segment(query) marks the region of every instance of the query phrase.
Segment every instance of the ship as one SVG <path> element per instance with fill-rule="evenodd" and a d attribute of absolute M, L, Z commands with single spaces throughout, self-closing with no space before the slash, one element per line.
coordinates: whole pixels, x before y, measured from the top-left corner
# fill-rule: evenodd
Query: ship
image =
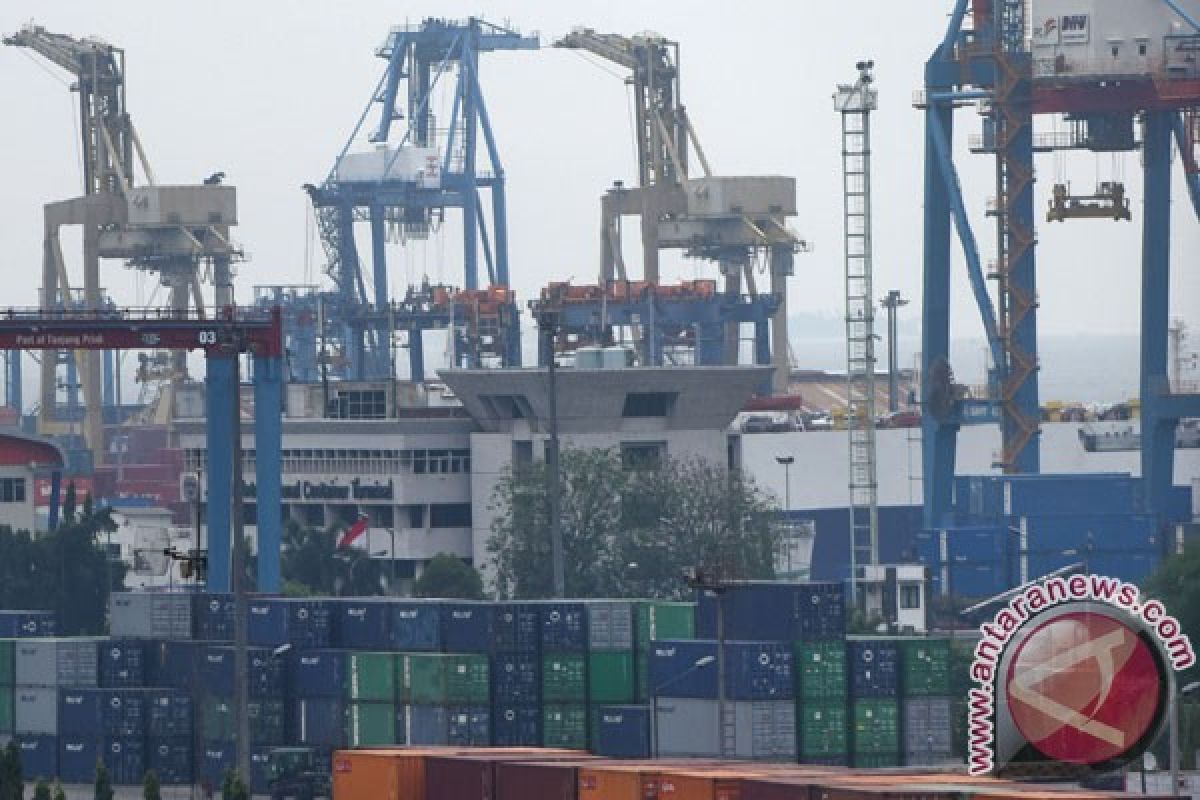
<path fill-rule="evenodd" d="M 1079 441 L 1086 452 L 1110 452 L 1139 450 L 1141 446 L 1141 432 L 1135 425 L 1124 424 L 1119 427 L 1099 427 L 1095 425 L 1081 426 L 1078 430 Z M 1176 449 L 1200 448 L 1200 420 L 1188 419 L 1180 421 L 1176 431 L 1175 445 Z"/>

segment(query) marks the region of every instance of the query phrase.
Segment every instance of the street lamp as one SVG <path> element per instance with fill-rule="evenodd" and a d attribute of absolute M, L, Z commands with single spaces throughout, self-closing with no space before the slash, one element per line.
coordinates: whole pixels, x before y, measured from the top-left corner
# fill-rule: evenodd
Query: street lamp
<path fill-rule="evenodd" d="M 790 467 L 795 461 L 794 456 L 789 455 L 785 456 L 775 456 L 776 462 L 784 467 L 785 473 L 785 511 L 791 511 L 790 490 Z"/>
<path fill-rule="evenodd" d="M 676 683 L 696 671 L 714 663 L 717 658 L 713 655 L 706 655 L 698 659 L 686 669 L 653 688 L 651 700 L 652 704 L 652 715 L 651 719 L 652 729 L 653 757 L 658 759 L 659 753 L 658 705 L 657 700 L 661 691 Z"/>

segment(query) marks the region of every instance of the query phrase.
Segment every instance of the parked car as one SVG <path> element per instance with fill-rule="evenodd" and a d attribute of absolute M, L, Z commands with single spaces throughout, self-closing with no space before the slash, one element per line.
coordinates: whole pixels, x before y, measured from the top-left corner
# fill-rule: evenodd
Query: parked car
<path fill-rule="evenodd" d="M 919 411 L 905 410 L 888 413 L 879 419 L 877 426 L 881 428 L 913 428 L 921 426 L 921 415 Z"/>

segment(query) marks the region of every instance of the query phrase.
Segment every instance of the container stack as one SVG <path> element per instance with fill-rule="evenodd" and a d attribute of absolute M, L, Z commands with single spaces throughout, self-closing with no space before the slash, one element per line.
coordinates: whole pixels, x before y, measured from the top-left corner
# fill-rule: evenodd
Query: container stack
<path fill-rule="evenodd" d="M 953 760 L 953 727 L 954 699 L 951 693 L 951 649 L 949 640 L 942 638 L 914 638 L 897 641 L 899 645 L 903 699 L 904 763 L 910 766 L 935 766 Z"/>
<path fill-rule="evenodd" d="M 797 742 L 800 762 L 806 764 L 847 765 L 849 760 L 848 687 L 845 640 L 838 639 L 830 641 L 803 641 L 795 643 Z"/>
<path fill-rule="evenodd" d="M 16 640 L 14 651 L 14 698 L 13 727 L 21 752 L 25 775 L 30 778 L 43 777 L 48 779 L 58 775 L 60 750 L 59 729 L 59 692 L 97 688 L 99 674 L 98 655 L 101 640 L 92 638 L 28 638 Z"/>
<path fill-rule="evenodd" d="M 197 771 L 202 781 L 219 786 L 225 770 L 236 763 L 237 719 L 235 700 L 235 649 L 226 645 L 200 644 L 194 648 L 195 690 L 193 694 L 196 727 L 202 750 L 202 759 Z M 266 748 L 285 744 L 284 664 L 270 649 L 253 647 L 248 651 L 247 710 L 251 748 Z"/>
<path fill-rule="evenodd" d="M 898 643 L 895 639 L 869 637 L 849 640 L 847 644 L 850 683 L 851 761 L 855 767 L 893 767 L 902 765 L 900 699 L 900 659 Z"/>
<path fill-rule="evenodd" d="M 589 732 L 588 711 L 589 616 L 587 604 L 579 602 L 548 602 L 539 605 L 541 623 L 542 723 L 542 746 L 569 749 L 587 749 Z"/>
<path fill-rule="evenodd" d="M 15 642 L 11 640 L 0 640 L 0 737 L 11 737 L 14 732 L 15 675 L 14 670 Z"/>
<path fill-rule="evenodd" d="M 491 661 L 493 744 L 497 746 L 539 746 L 542 738 L 542 667 L 540 654 L 541 622 L 539 607 L 533 605 L 512 603 L 497 605 L 492 612 Z"/>
<path fill-rule="evenodd" d="M 396 653 L 356 651 L 348 653 L 347 662 L 344 742 L 353 747 L 407 743 L 407 737 L 397 737 L 397 688 L 396 684 L 397 658 Z"/>
<path fill-rule="evenodd" d="M 397 682 L 402 738 L 407 744 L 422 745 L 487 746 L 490 742 L 490 686 L 488 657 L 484 654 L 424 653 L 404 653 L 397 656 Z"/>

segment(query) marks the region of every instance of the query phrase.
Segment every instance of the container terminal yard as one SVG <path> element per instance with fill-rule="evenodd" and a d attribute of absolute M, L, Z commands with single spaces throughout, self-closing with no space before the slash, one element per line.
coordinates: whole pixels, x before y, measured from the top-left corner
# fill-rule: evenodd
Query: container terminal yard
<path fill-rule="evenodd" d="M 5 601 L 0 622 L 0 782 L 59 781 L 73 800 L 104 780 L 132 798 L 151 772 L 163 795 L 358 800 L 830 800 L 1200 794 L 1196 687 L 1165 666 L 1185 612 L 1129 628 L 1156 576 L 1193 554 L 1200 528 L 1200 282 L 1200 0 L 945 0 L 940 4 L 851 3 L 833 31 L 808 4 L 728 17 L 719 34 L 665 11 L 627 8 L 576 24 L 533 2 L 523 22 L 558 26 L 551 36 L 497 18 L 398 8 L 360 54 L 331 53 L 305 101 L 307 130 L 273 130 L 269 81 L 250 107 L 190 117 L 186 133 L 168 122 L 199 94 L 187 49 L 212 22 L 162 18 L 181 51 L 142 55 L 144 14 L 4 22 L 5 105 L 35 136 L 3 151 L 12 168 L 0 204 L 20 221 L 0 238 L 12 281 L 0 314 L 0 539 L 50 542 L 99 512 L 113 524 L 89 535 L 108 569 L 91 628 L 67 613 Z M 589 571 L 563 542 L 572 458 L 611 451 L 630 487 L 679 482 L 701 463 L 761 489 L 768 505 L 734 514 L 738 536 L 769 517 L 768 575 L 739 571 L 744 554 L 698 548 L 682 584 L 650 563 L 696 538 L 655 511 L 656 548 L 619 562 L 627 597 L 572 597 L 567 578 Z M 980 624 L 1037 584 L 1108 575 L 1134 597 L 1120 616 L 1064 608 L 1040 618 L 1107 641 L 1132 630 L 1122 649 L 1084 657 L 1108 682 L 1066 709 L 1022 670 L 1039 634 L 1026 626 L 1002 661 L 1007 679 L 980 678 Z M 1129 379 L 1128 392 L 1099 401 L 1044 392 L 1051 331 L 1088 335 L 1136 328 L 1137 368 L 1097 349 L 1081 360 Z M 519 537 L 517 476 L 545 470 L 545 583 L 529 591 L 498 554 L 498 530 Z M 294 20 L 266 9 L 214 11 L 232 48 L 277 23 L 308 41 L 334 11 L 300 3 Z M 315 535 L 331 537 L 332 590 L 315 592 L 289 571 L 288 553 Z M 977 688 L 1010 692 L 988 745 L 1012 770 L 980 775 Z M 816 96 L 797 40 L 773 54 L 754 41 L 803 31 L 838 69 Z M 482 582 L 473 599 L 440 599 L 421 590 L 444 555 Z M 836 308 L 840 368 L 817 367 L 804 320 Z M 787 106 L 793 131 L 738 104 L 766 82 L 766 112 Z M 339 19 L 322 43 L 343 51 L 363 20 Z M 249 82 L 220 57 L 205 85 Z M 546 100 L 582 64 L 595 81 Z M 752 60 L 783 58 L 789 80 L 774 80 Z M 978 339 L 986 367 L 964 368 L 964 344 Z M 258 163 L 288 157 L 267 181 Z M 1128 670 L 1157 664 L 1152 683 Z M 280 62 L 255 67 L 283 82 Z"/>

